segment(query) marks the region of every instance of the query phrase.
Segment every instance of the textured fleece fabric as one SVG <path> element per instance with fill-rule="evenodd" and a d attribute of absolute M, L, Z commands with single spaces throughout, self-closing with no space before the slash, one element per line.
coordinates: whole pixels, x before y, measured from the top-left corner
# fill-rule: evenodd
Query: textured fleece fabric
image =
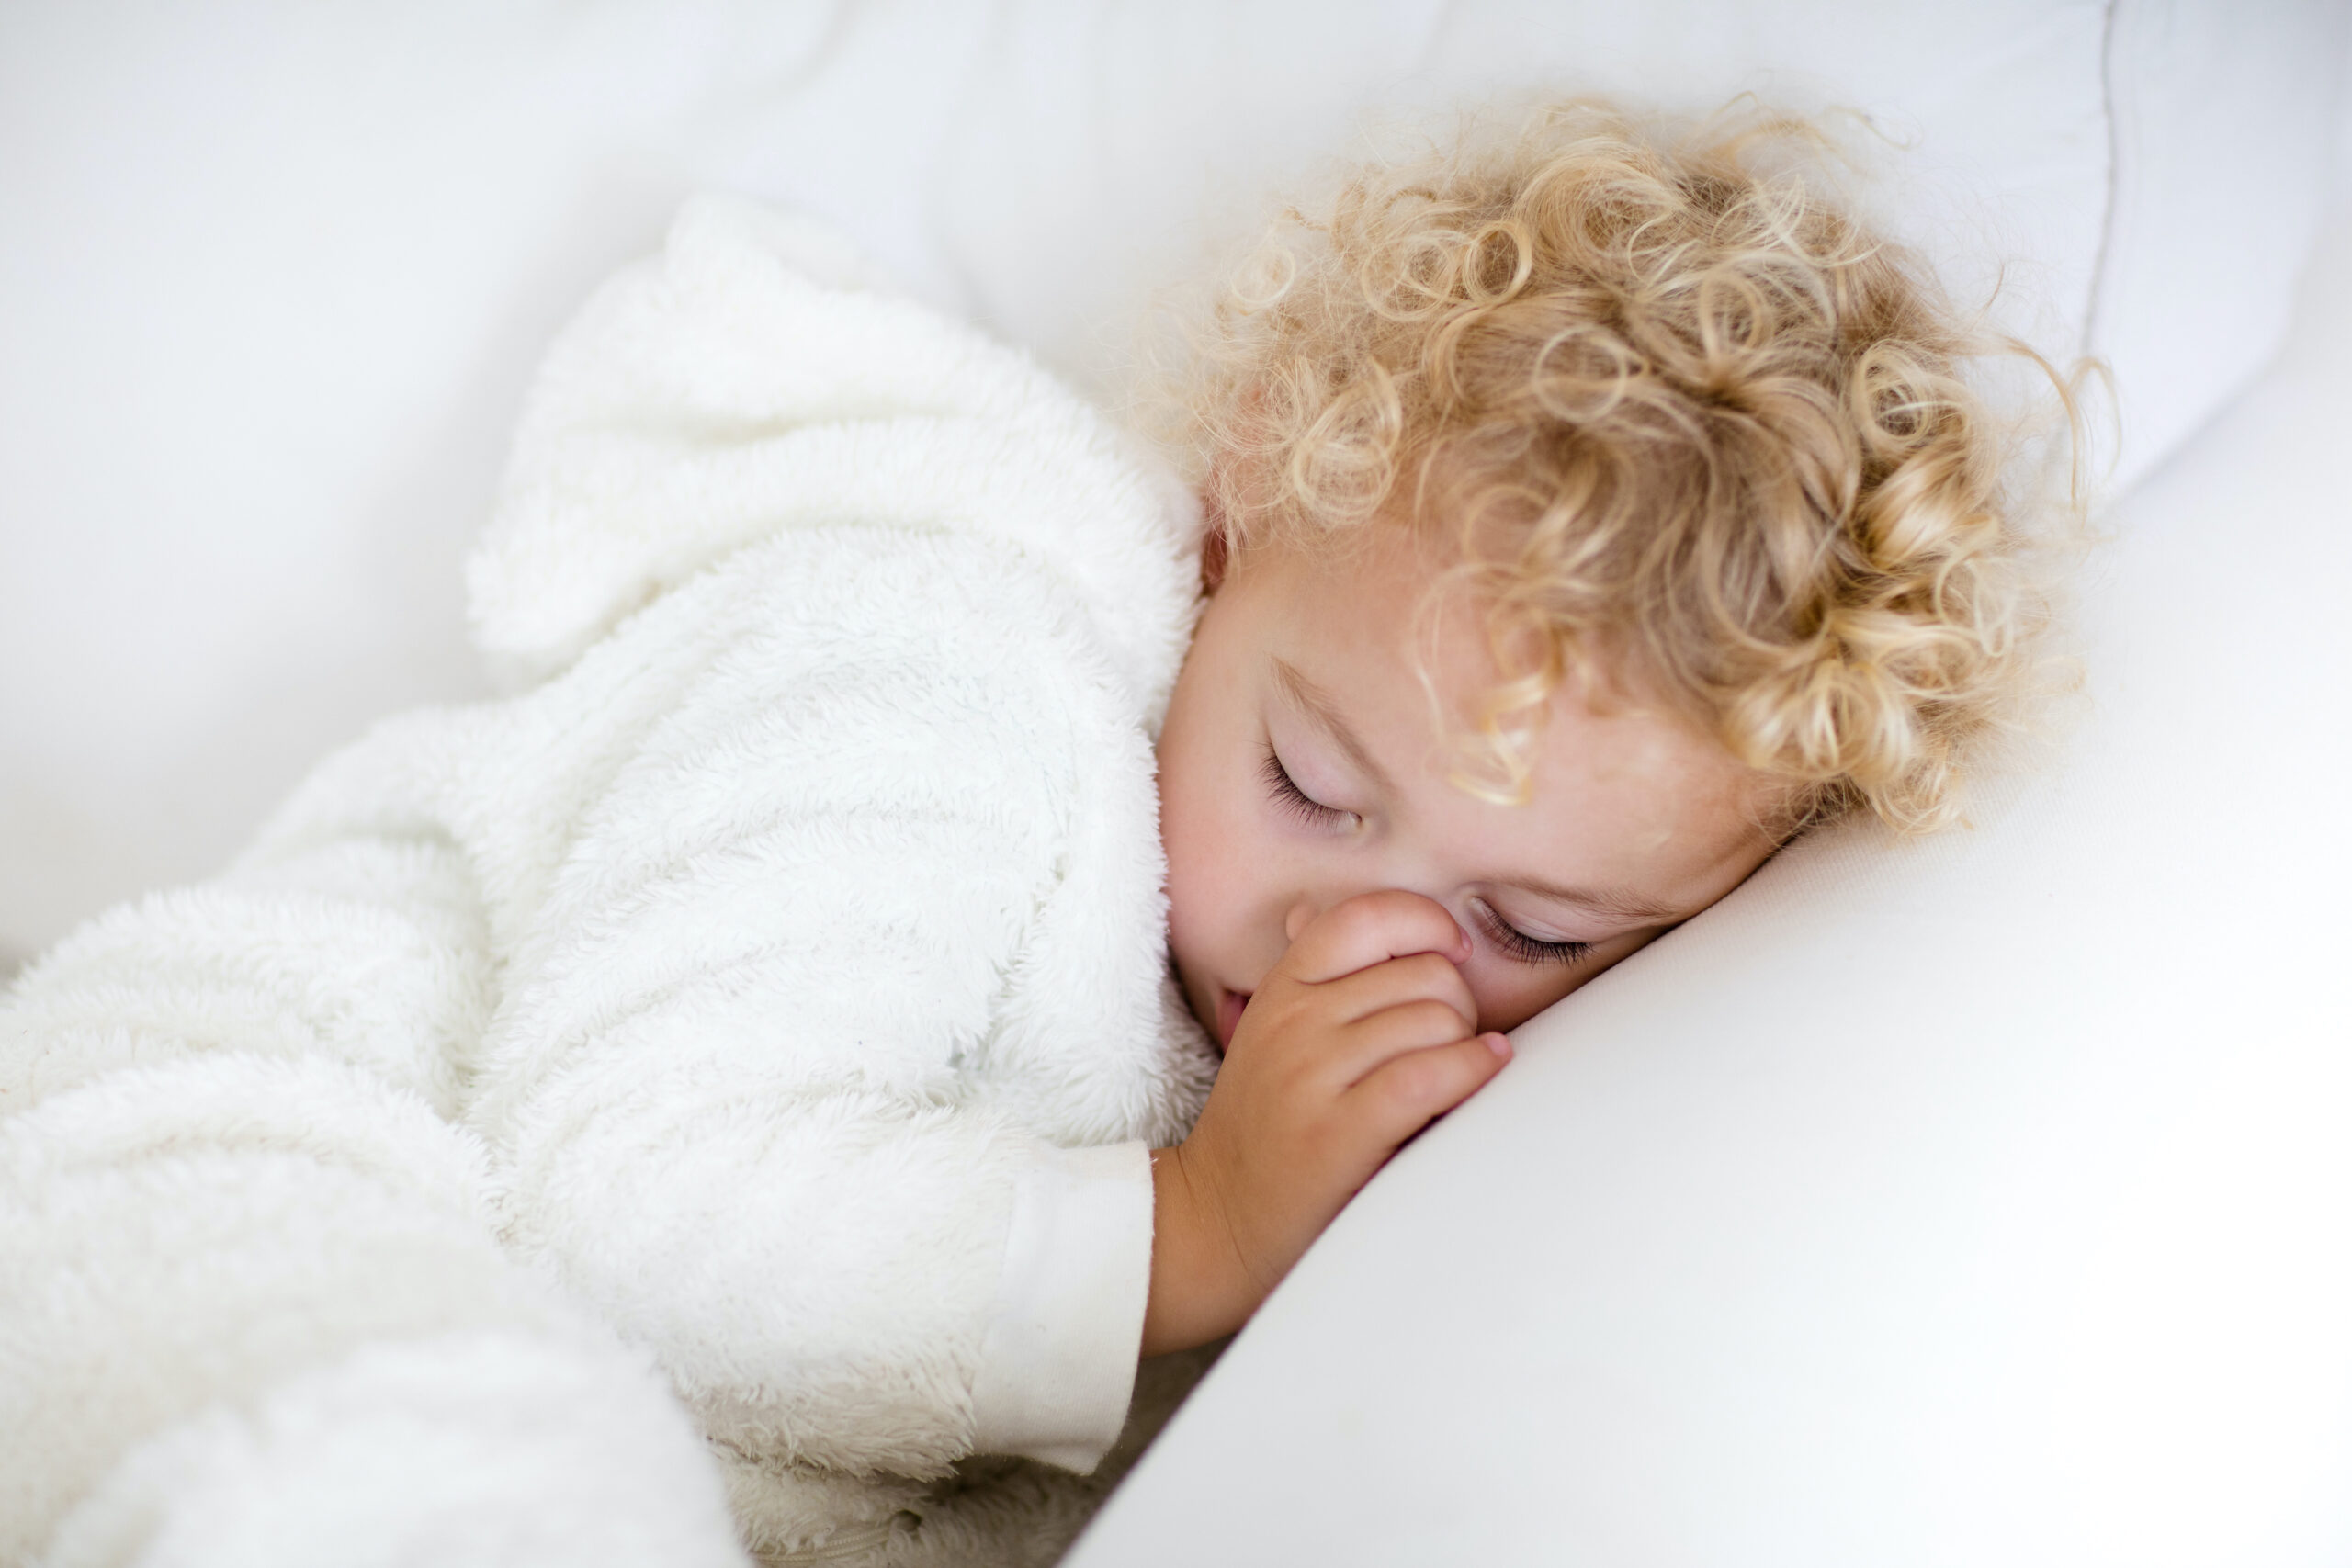
<path fill-rule="evenodd" d="M 1129 1408 L 1149 1264 L 1149 1146 L 1181 1138 L 1204 1099 L 1215 1057 L 1168 978 L 1151 740 L 1192 627 L 1197 519 L 1181 491 L 1080 401 L 1015 353 L 861 281 L 829 236 L 742 202 L 702 197 L 681 214 L 662 254 L 609 283 L 554 346 L 526 408 L 499 509 L 468 570 L 474 632 L 514 696 L 395 718 L 318 768 L 227 875 L 101 916 L 27 972 L 0 1018 L 0 1562 L 719 1563 L 814 1549 L 891 1562 L 1048 1562 L 1082 1519 Z"/>

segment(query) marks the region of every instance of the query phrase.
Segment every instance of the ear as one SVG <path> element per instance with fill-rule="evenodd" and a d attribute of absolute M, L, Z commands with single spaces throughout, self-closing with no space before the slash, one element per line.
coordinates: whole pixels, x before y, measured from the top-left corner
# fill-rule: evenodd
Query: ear
<path fill-rule="evenodd" d="M 1228 564 L 1229 546 L 1222 519 L 1212 507 L 1207 529 L 1203 538 L 1200 570 L 1202 588 L 1204 594 L 1215 595 L 1224 581 Z"/>

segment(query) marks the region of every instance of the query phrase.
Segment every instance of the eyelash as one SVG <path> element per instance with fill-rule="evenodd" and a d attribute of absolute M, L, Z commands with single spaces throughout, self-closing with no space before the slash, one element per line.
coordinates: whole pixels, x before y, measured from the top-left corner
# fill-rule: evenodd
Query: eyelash
<path fill-rule="evenodd" d="M 1476 904 L 1476 917 L 1489 940 L 1510 958 L 1531 964 L 1572 964 L 1583 961 L 1591 953 L 1592 943 L 1578 942 L 1551 942 L 1532 937 L 1505 922 L 1491 908 L 1481 902 Z M 1336 819 L 1351 818 L 1351 814 L 1323 804 L 1306 794 L 1288 773 L 1269 740 L 1261 772 L 1271 795 L 1283 809 L 1311 826 L 1329 826 Z"/>
<path fill-rule="evenodd" d="M 1481 902 L 1476 904 L 1476 917 L 1490 940 L 1514 960 L 1533 964 L 1574 964 L 1589 957 L 1594 944 L 1583 942 L 1550 942 L 1532 937 L 1505 923 L 1492 908 Z"/>
<path fill-rule="evenodd" d="M 1326 805 L 1306 795 L 1286 771 L 1270 739 L 1265 746 L 1264 760 L 1261 772 L 1271 795 L 1285 811 L 1311 826 L 1330 826 L 1335 820 L 1351 818 L 1351 814 Z"/>

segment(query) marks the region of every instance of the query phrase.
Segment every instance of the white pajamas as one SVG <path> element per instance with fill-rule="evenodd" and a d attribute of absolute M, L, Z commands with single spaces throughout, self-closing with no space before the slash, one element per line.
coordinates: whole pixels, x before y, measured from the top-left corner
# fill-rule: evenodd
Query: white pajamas
<path fill-rule="evenodd" d="M 1193 624 L 1196 521 L 1185 498 L 1098 416 L 1020 356 L 907 302 L 863 289 L 827 237 L 749 205 L 705 197 L 680 216 L 663 257 L 616 278 L 555 346 L 526 412 L 501 508 L 469 570 L 477 636 L 519 695 L 396 718 L 321 766 L 227 876 L 102 916 L 25 976 L 0 1023 L 0 1562 L 248 1563 L 345 1559 L 356 1531 L 380 1562 L 735 1562 L 719 1484 L 746 1541 L 771 1552 L 873 1535 L 878 1562 L 1048 1559 L 1090 1497 L 1037 1465 L 956 1465 L 977 1452 L 1093 1467 L 1127 1416 L 1149 1268 L 1149 1147 L 1181 1138 L 1204 1095 L 1215 1057 L 1168 978 L 1151 740 Z M 663 1381 L 721 1461 L 714 1480 Z"/>

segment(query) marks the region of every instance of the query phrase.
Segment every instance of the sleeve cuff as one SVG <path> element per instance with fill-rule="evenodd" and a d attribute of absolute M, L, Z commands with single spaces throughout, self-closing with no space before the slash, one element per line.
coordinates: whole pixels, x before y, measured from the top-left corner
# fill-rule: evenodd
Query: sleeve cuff
<path fill-rule="evenodd" d="M 1136 1373 L 1149 1285 L 1153 1212 L 1149 1149 L 1135 1142 L 1071 1151 L 1053 1148 L 1018 1180 L 996 1302 L 973 1388 L 976 1451 L 1029 1457 L 1083 1473 L 1091 1472 L 1116 1439 L 1125 1423 Z"/>

